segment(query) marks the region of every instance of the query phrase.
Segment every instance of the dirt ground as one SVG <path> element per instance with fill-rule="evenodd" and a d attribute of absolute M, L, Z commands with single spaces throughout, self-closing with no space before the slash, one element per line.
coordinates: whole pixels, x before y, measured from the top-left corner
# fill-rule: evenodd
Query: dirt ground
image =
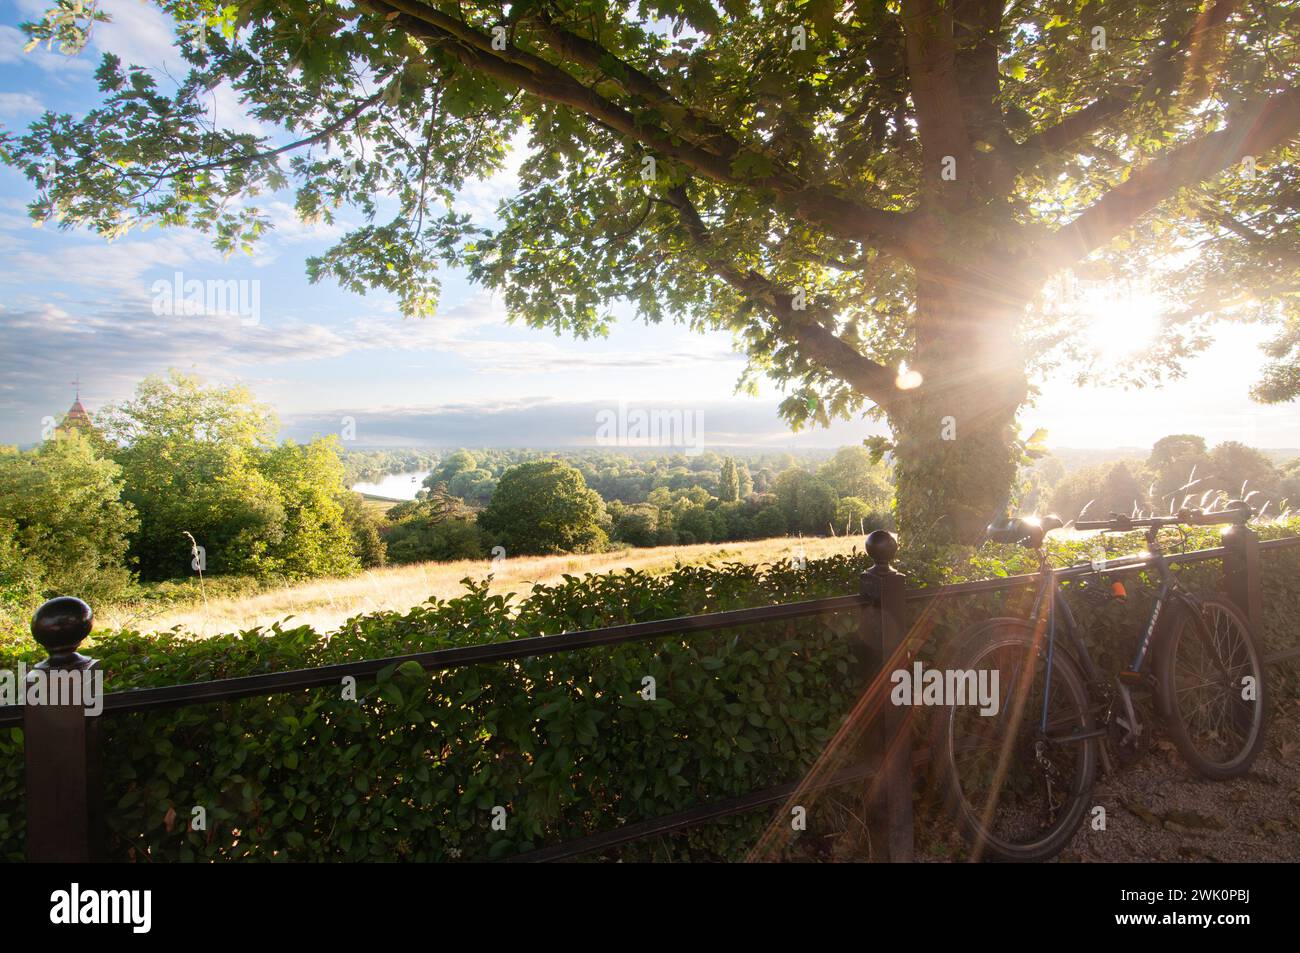
<path fill-rule="evenodd" d="M 1265 745 L 1248 775 L 1221 783 L 1200 778 L 1187 767 L 1171 742 L 1158 736 L 1144 759 L 1099 778 L 1094 790 L 1094 805 L 1105 808 L 1105 830 L 1094 829 L 1090 812 L 1076 837 L 1058 858 L 1058 862 L 1300 862 L 1300 698 L 1276 699 Z M 965 860 L 967 850 L 950 823 L 933 811 L 922 809 L 918 817 L 918 860 L 939 861 Z"/>

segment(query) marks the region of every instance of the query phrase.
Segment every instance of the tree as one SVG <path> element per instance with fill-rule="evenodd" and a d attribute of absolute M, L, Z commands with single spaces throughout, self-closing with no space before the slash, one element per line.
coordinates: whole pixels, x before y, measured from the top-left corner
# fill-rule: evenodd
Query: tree
<path fill-rule="evenodd" d="M 754 491 L 754 481 L 749 470 L 748 463 L 742 460 L 738 465 L 739 499 L 745 499 L 751 495 Z"/>
<path fill-rule="evenodd" d="M 344 469 L 338 454 L 337 438 L 332 436 L 303 445 L 288 440 L 258 456 L 257 470 L 272 483 L 284 513 L 283 526 L 265 549 L 277 572 L 289 578 L 350 575 L 360 570 L 361 563 L 357 556 L 357 543 L 347 519 L 343 499 L 350 494 L 344 483 Z"/>
<path fill-rule="evenodd" d="M 1177 507 L 1187 495 L 1198 499 L 1209 485 L 1198 482 L 1212 475 L 1206 470 L 1209 460 L 1204 438 L 1195 435 L 1181 434 L 1163 437 L 1154 444 L 1147 461 L 1147 468 L 1155 479 L 1156 495 L 1159 500 L 1172 500 Z"/>
<path fill-rule="evenodd" d="M 862 533 L 868 520 L 873 517 L 872 507 L 859 497 L 847 496 L 839 499 L 836 504 L 834 522 L 836 531 L 845 535 L 857 535 Z"/>
<path fill-rule="evenodd" d="M 852 446 L 839 449 L 833 458 L 819 469 L 818 474 L 839 497 L 859 497 L 872 509 L 885 509 L 890 503 L 894 494 L 889 482 L 887 469 L 881 462 L 873 460 L 870 452 L 864 446 Z M 842 520 L 837 520 L 837 525 L 842 525 Z"/>
<path fill-rule="evenodd" d="M 648 504 L 634 504 L 630 506 L 615 503 L 610 505 L 612 520 L 612 539 L 639 547 L 650 547 L 658 544 L 660 512 L 658 508 Z"/>
<path fill-rule="evenodd" d="M 478 516 L 479 525 L 511 554 L 544 554 L 600 551 L 608 541 L 601 524 L 607 520 L 603 502 L 598 495 L 587 487 L 581 473 L 575 468 L 556 460 L 543 460 L 513 467 L 502 475 L 490 504 Z"/>
<path fill-rule="evenodd" d="M 122 468 L 97 454 L 91 439 L 70 431 L 29 452 L 0 454 L 0 536 L 7 536 L 6 577 L 11 571 L 15 578 L 0 583 L 6 591 L 17 581 L 19 591 L 28 592 L 37 579 L 45 595 L 74 595 L 96 604 L 122 596 L 132 580 L 126 562 L 129 535 L 138 526 L 133 506 L 123 501 Z"/>
<path fill-rule="evenodd" d="M 423 482 L 426 487 L 432 488 L 441 483 L 450 483 L 456 477 L 461 474 L 477 471 L 478 467 L 478 462 L 475 456 L 466 450 L 460 450 L 450 455 L 437 466 Z M 492 474 L 485 474 L 489 479 Z"/>
<path fill-rule="evenodd" d="M 836 499 L 833 491 L 820 479 L 804 470 L 792 469 L 782 473 L 776 480 L 775 493 L 784 514 L 788 531 L 822 535 L 827 535 L 836 517 Z"/>
<path fill-rule="evenodd" d="M 355 551 L 362 567 L 367 569 L 381 567 L 387 562 L 386 545 L 380 534 L 381 522 L 360 493 L 348 492 L 341 495 L 339 501 L 342 507 L 344 521 L 352 535 Z"/>
<path fill-rule="evenodd" d="M 1270 515 L 1277 515 L 1283 492 L 1283 478 L 1277 467 L 1260 451 L 1235 441 L 1227 441 L 1214 447 L 1210 454 L 1208 466 L 1213 477 L 1210 484 L 1231 499 L 1243 494 L 1249 498 L 1249 502 L 1258 510 L 1268 502 Z"/>
<path fill-rule="evenodd" d="M 1294 162 L 1300 122 L 1296 14 L 1286 5 L 1219 0 L 1104 0 L 1079 5 L 1046 0 L 901 0 L 874 2 L 614 4 L 597 0 L 511 4 L 361 0 L 304 11 L 299 4 L 164 0 L 191 71 L 174 85 L 106 56 L 97 73 L 103 101 L 82 116 L 47 114 L 3 142 L 4 157 L 36 186 L 32 216 L 110 235 L 150 222 L 206 228 L 223 251 L 251 245 L 268 226 L 254 196 L 295 184 L 299 214 L 333 222 L 338 206 L 358 206 L 365 219 L 307 267 L 312 278 L 393 292 L 407 313 L 430 314 L 437 300 L 436 264 L 462 265 L 528 324 L 586 336 L 605 331 L 614 299 L 630 300 L 644 320 L 732 330 L 751 360 L 745 383 L 764 373 L 789 386 L 782 412 L 794 427 L 866 411 L 889 421 L 901 524 L 936 538 L 974 541 L 1007 504 L 1020 456 L 1015 415 L 1031 394 L 1028 372 L 1079 321 L 1062 328 L 1040 296 L 1051 278 L 1082 262 L 1092 277 L 1124 276 L 1166 260 L 1162 291 L 1180 304 L 1142 376 L 1168 371 L 1204 340 L 1204 322 L 1219 314 L 1278 323 L 1277 366 L 1257 390 L 1262 399 L 1291 399 L 1300 387 L 1293 360 L 1300 345 L 1300 206 Z M 499 207 L 500 228 L 487 230 L 450 206 L 465 180 L 498 170 L 514 136 L 529 133 L 518 196 Z M 208 91 L 226 83 L 263 122 L 279 122 L 293 137 L 281 143 L 211 124 Z M 58 13 L 25 27 L 32 38 L 75 53 L 100 10 L 64 2 Z"/>
<path fill-rule="evenodd" d="M 729 457 L 722 462 L 719 484 L 719 499 L 723 502 L 733 502 L 740 499 L 740 486 L 739 473 L 734 459 Z"/>
<path fill-rule="evenodd" d="M 173 372 L 167 377 L 150 377 L 138 384 L 134 398 L 100 412 L 99 422 L 123 471 L 124 497 L 139 514 L 139 531 L 132 536 L 131 550 L 145 579 L 165 579 L 194 573 L 190 536 L 202 550 L 204 572 L 294 577 L 350 573 L 358 568 L 354 542 L 343 515 L 344 471 L 333 437 L 303 446 L 290 443 L 277 447 L 274 438 L 278 425 L 273 413 L 242 387 L 209 387 L 193 376 Z"/>
<path fill-rule="evenodd" d="M 495 489 L 496 483 L 489 471 L 476 468 L 458 472 L 451 478 L 448 488 L 452 494 L 470 503 L 485 504 L 489 501 Z"/>
<path fill-rule="evenodd" d="M 1077 519 L 1082 512 L 1085 519 L 1105 519 L 1110 513 L 1131 514 L 1135 504 L 1144 511 L 1153 508 L 1148 493 L 1149 486 L 1143 483 L 1129 462 L 1121 461 L 1081 469 L 1066 476 L 1052 492 L 1050 510 L 1066 520 Z"/>
<path fill-rule="evenodd" d="M 41 600 L 44 590 L 44 569 L 37 558 L 24 550 L 17 539 L 18 528 L 12 521 L 0 518 L 0 638 L 16 637 L 22 639 L 29 638 L 28 619 Z"/>

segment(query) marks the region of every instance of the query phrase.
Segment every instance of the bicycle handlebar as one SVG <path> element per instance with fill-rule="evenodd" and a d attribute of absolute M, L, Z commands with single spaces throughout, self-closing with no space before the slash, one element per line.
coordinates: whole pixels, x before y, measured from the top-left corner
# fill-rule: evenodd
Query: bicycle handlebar
<path fill-rule="evenodd" d="M 1161 527 L 1181 525 L 1206 526 L 1229 523 L 1244 524 L 1254 515 L 1254 509 L 1243 501 L 1236 500 L 1229 503 L 1227 509 L 1208 513 L 1194 508 L 1184 508 L 1172 516 L 1136 518 L 1113 514 L 1109 520 L 1076 522 L 1073 527 L 1078 530 L 1097 530 L 1122 532 L 1145 527 Z"/>

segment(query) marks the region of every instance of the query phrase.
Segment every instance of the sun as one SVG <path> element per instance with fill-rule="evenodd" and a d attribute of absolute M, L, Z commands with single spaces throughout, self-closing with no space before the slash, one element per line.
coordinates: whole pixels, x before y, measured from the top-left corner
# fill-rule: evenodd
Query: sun
<path fill-rule="evenodd" d="M 1086 347 L 1100 364 L 1116 364 L 1136 354 L 1154 342 L 1160 331 L 1162 307 L 1160 300 L 1152 295 L 1119 296 L 1110 294 L 1096 294 L 1087 296 L 1079 302 L 1074 318 L 1080 323 L 1080 333 Z"/>

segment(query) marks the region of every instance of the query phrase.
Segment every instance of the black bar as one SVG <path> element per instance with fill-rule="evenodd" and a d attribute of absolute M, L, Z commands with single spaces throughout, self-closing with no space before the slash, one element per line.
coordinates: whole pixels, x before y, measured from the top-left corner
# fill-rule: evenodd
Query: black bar
<path fill-rule="evenodd" d="M 703 822 L 743 812 L 769 804 L 783 801 L 800 788 L 801 782 L 794 782 L 707 804 L 669 815 L 626 825 L 613 830 L 567 841 L 560 844 L 507 858 L 503 862 L 518 863 L 552 862 L 571 858 L 648 837 L 671 832 Z M 820 783 L 809 784 L 807 791 L 819 790 L 870 778 L 875 773 L 868 767 L 860 765 L 842 771 Z"/>

